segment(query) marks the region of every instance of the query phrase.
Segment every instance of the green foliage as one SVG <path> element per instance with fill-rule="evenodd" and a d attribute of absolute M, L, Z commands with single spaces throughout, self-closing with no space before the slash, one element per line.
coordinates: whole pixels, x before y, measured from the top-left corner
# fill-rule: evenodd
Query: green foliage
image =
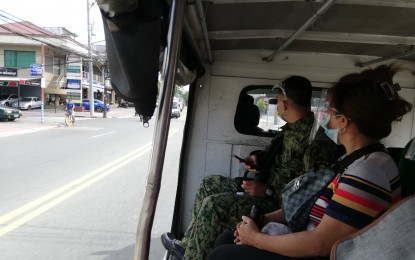
<path fill-rule="evenodd" d="M 186 104 L 188 103 L 188 91 L 185 90 L 184 87 L 178 86 L 176 84 L 174 96 L 177 97 Z"/>
<path fill-rule="evenodd" d="M 258 107 L 261 113 L 265 113 L 265 112 L 267 109 L 267 103 L 261 98 L 262 99 L 258 99 L 258 102 L 257 100 L 256 104 Z"/>
<path fill-rule="evenodd" d="M 176 85 L 175 88 L 174 93 L 174 97 L 178 97 L 180 100 L 186 104 L 188 103 L 188 91 L 185 86 L 180 86 Z M 160 94 L 162 86 L 161 82 L 159 81 L 157 85 L 158 89 L 158 93 Z"/>

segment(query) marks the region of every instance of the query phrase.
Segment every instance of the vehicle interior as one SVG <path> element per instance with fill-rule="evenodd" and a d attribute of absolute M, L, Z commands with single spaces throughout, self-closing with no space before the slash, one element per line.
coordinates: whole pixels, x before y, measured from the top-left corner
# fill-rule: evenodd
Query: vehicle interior
<path fill-rule="evenodd" d="M 175 209 L 171 232 L 180 238 L 189 222 L 195 194 L 201 180 L 205 175 L 217 174 L 232 177 L 241 176 L 243 169 L 231 154 L 248 155 L 251 151 L 264 149 L 283 122 L 278 122 L 272 100 L 276 97 L 271 91 L 272 86 L 290 75 L 300 75 L 310 79 L 314 88 L 312 105 L 317 108 L 322 90 L 329 87 L 343 75 L 384 64 L 397 63 L 406 68 L 393 79 L 401 85 L 400 96 L 415 104 L 415 26 L 415 1 L 401 0 L 314 0 L 212 0 L 176 1 L 172 0 L 165 3 L 163 11 L 169 13 L 168 30 L 170 34 L 166 36 L 165 53 L 161 72 L 163 85 L 159 95 L 159 108 L 153 118 L 160 128 L 160 134 L 155 136 L 156 147 L 153 156 L 148 183 L 157 187 L 162 173 L 163 147 L 167 141 L 163 136 L 163 127 L 168 129 L 174 84 L 190 85 L 186 125 L 182 147 Z M 413 110 L 398 123 L 394 124 L 392 134 L 382 141 L 386 147 L 399 148 L 398 155 L 415 134 L 415 119 Z M 138 229 L 145 234 L 151 229 L 145 226 L 151 223 L 151 212 L 157 204 L 153 199 L 142 212 Z M 136 247 L 137 259 L 146 259 L 148 240 L 145 235 L 138 235 Z M 267 112 L 262 111 L 258 105 L 260 99 L 267 102 Z M 146 196 L 151 197 L 150 191 Z"/>

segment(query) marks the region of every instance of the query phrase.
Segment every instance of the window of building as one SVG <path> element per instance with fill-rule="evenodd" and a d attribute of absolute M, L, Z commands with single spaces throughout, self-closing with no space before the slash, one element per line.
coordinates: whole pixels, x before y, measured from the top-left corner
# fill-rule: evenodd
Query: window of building
<path fill-rule="evenodd" d="M 45 72 L 49 73 L 53 73 L 53 58 L 48 56 L 45 56 Z"/>
<path fill-rule="evenodd" d="M 53 74 L 57 76 L 60 75 L 60 71 L 61 59 L 59 58 L 53 58 Z"/>
<path fill-rule="evenodd" d="M 5 63 L 5 67 L 18 68 L 30 68 L 31 64 L 35 63 L 35 51 L 18 51 L 6 50 L 4 51 Z"/>
<path fill-rule="evenodd" d="M 56 76 L 58 76 L 60 75 L 60 71 L 61 59 L 59 58 L 57 58 L 45 56 L 45 72 L 50 73 Z"/>

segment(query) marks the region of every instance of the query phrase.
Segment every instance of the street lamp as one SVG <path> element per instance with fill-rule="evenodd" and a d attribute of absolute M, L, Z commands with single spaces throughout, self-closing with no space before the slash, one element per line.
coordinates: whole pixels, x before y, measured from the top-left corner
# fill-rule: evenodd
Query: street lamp
<path fill-rule="evenodd" d="M 91 35 L 90 13 L 90 11 L 91 7 L 92 8 L 95 3 L 90 4 L 90 0 L 87 0 L 87 12 L 88 40 L 88 45 L 89 73 L 89 78 L 90 102 L 90 117 L 94 116 L 94 100 L 93 81 L 93 69 L 92 54 Z"/>

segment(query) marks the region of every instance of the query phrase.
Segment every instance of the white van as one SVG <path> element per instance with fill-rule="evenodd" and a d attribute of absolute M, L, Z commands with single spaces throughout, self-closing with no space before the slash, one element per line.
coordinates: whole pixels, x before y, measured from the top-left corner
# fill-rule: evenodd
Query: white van
<path fill-rule="evenodd" d="M 180 116 L 180 110 L 179 103 L 177 101 L 173 101 L 171 115 L 171 117 L 179 118 Z"/>

